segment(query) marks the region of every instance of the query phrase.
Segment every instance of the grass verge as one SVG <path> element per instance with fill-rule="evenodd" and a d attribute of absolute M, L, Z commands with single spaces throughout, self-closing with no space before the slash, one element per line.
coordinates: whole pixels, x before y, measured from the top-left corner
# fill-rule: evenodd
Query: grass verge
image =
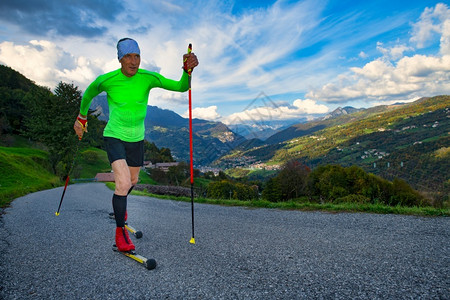
<path fill-rule="evenodd" d="M 432 207 L 416 207 L 394 206 L 390 206 L 379 204 L 368 204 L 346 203 L 332 204 L 334 203 L 324 203 L 324 204 L 300 201 L 276 202 L 272 202 L 264 200 L 244 201 L 239 200 L 213 199 L 199 197 L 194 199 L 195 203 L 209 204 L 227 206 L 234 206 L 252 208 L 263 208 L 287 210 L 312 211 L 320 211 L 336 213 L 343 212 L 365 213 L 384 214 L 394 214 L 420 216 L 432 216 L 436 217 L 441 216 L 447 217 L 450 216 L 450 209 L 445 208 L 441 209 Z M 144 191 L 132 191 L 133 195 L 153 197 L 155 198 L 162 199 L 187 202 L 191 201 L 191 197 L 179 197 L 159 195 L 148 193 Z M 105 184 L 111 189 L 114 190 L 116 184 L 112 183 Z"/>
<path fill-rule="evenodd" d="M 27 148 L 0 147 L 0 174 L 3 174 L 0 178 L 0 207 L 6 207 L 13 199 L 38 191 L 55 187 L 62 184 L 59 178 L 51 173 L 48 161 L 48 153 L 42 150 Z"/>

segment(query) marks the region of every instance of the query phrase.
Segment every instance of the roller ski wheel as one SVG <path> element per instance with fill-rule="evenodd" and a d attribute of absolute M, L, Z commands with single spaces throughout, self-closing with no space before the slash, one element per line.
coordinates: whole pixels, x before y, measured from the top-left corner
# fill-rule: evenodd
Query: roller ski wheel
<path fill-rule="evenodd" d="M 124 252 L 118 250 L 117 246 L 114 243 L 113 247 L 113 251 L 120 253 L 125 256 L 134 260 L 138 262 L 148 269 L 148 270 L 152 270 L 156 268 L 157 264 L 155 259 L 151 258 L 149 259 L 137 254 L 135 250 L 128 251 Z"/>

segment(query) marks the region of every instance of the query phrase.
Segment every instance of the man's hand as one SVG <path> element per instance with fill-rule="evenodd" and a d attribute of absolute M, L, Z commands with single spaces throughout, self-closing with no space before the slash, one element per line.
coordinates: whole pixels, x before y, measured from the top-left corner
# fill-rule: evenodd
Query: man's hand
<path fill-rule="evenodd" d="M 191 52 L 192 53 L 184 54 L 183 57 L 183 69 L 187 72 L 192 71 L 199 63 L 197 58 L 195 54 Z"/>
<path fill-rule="evenodd" d="M 75 132 L 79 138 L 79 140 L 81 140 L 84 133 L 85 132 L 87 132 L 87 116 L 78 115 L 78 116 L 74 124 L 74 128 Z"/>

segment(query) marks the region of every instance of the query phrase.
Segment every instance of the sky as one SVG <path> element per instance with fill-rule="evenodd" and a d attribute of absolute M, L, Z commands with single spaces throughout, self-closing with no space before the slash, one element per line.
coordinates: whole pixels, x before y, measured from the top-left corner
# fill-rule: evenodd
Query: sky
<path fill-rule="evenodd" d="M 259 120 L 277 121 L 311 119 L 340 107 L 367 108 L 378 105 L 413 101 L 421 97 L 450 94 L 450 5 L 444 1 L 412 0 L 380 0 L 376 1 L 340 0 L 269 1 L 229 0 L 152 1 L 138 0 L 1 0 L 0 5 L 0 63 L 15 69 L 38 84 L 54 89 L 59 82 L 74 83 L 82 92 L 98 75 L 121 68 L 117 58 L 116 42 L 121 38 L 129 37 L 138 41 L 141 51 L 141 68 L 158 72 L 165 77 L 178 80 L 181 76 L 182 56 L 191 42 L 199 63 L 192 76 L 192 104 L 194 117 L 231 124 L 250 123 Z M 175 111 L 183 116 L 188 117 L 188 94 L 152 89 L 148 104 Z"/>

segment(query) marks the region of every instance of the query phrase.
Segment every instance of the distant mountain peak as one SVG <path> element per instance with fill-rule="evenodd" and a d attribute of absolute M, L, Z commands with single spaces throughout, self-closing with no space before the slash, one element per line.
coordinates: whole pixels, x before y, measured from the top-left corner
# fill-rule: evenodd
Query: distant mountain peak
<path fill-rule="evenodd" d="M 337 117 L 343 115 L 351 114 L 358 111 L 359 111 L 364 109 L 359 109 L 349 106 L 345 106 L 347 107 L 339 107 L 335 109 L 335 110 L 328 114 L 323 117 L 322 120 L 326 120 L 328 119 Z"/>

